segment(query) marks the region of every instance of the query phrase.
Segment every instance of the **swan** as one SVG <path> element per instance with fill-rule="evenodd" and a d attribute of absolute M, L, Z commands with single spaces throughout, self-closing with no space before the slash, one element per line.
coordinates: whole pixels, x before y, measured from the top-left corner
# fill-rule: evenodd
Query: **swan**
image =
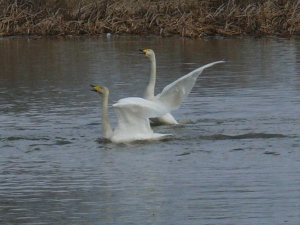
<path fill-rule="evenodd" d="M 171 95 L 175 95 L 178 97 L 173 100 L 182 102 L 188 95 L 191 91 L 196 81 L 197 77 L 201 74 L 203 70 L 216 64 L 223 63 L 226 61 L 218 61 L 207 64 L 192 71 L 186 75 L 176 80 L 170 84 L 165 87 L 161 93 L 155 96 L 154 91 L 156 79 L 156 63 L 155 54 L 152 49 L 138 49 L 149 58 L 151 62 L 151 73 L 149 82 L 144 94 L 143 98 L 147 99 L 147 100 L 156 102 L 161 101 L 168 105 L 173 103 L 171 102 L 167 102 L 166 99 L 170 99 L 165 97 Z M 168 113 L 160 117 L 151 118 L 153 125 L 160 125 L 167 124 L 169 125 L 178 124 L 175 118 L 169 113 Z M 175 101 L 174 104 L 178 104 Z"/>
<path fill-rule="evenodd" d="M 108 103 L 109 91 L 107 87 L 101 86 L 97 86 L 91 85 L 93 91 L 98 93 L 102 98 L 102 134 L 104 138 L 109 140 L 115 143 L 125 143 L 134 141 L 139 140 L 156 140 L 163 139 L 171 134 L 164 134 L 154 133 L 150 126 L 148 117 L 154 117 L 161 116 L 168 112 L 172 109 L 172 106 L 170 107 L 163 106 L 159 101 L 155 102 L 150 101 L 142 98 L 132 97 L 120 99 L 117 103 L 113 104 L 113 108 L 117 117 L 118 121 L 116 128 L 112 130 L 109 120 L 108 111 Z"/>

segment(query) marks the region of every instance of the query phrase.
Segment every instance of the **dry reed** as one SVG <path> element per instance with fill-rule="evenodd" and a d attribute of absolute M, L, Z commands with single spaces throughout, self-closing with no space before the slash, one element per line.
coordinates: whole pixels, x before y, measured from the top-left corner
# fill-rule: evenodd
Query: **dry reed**
<path fill-rule="evenodd" d="M 77 1 L 59 0 L 0 0 L 0 36 L 15 35 L 80 35 L 85 34 L 94 35 L 106 33 L 148 35 L 152 34 L 166 36 L 177 35 L 194 38 L 219 35 L 224 36 L 252 35 L 259 36 L 268 35 L 287 36 L 300 35 L 300 0 L 195 0 L 81 0 Z"/>

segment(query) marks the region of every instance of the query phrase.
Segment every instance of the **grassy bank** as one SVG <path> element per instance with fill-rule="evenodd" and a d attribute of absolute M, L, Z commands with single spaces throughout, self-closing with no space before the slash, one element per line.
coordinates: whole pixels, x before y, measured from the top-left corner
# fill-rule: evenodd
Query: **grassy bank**
<path fill-rule="evenodd" d="M 64 0 L 0 0 L 0 36 L 19 35 L 81 35 L 85 34 L 94 35 L 105 33 L 147 35 L 152 34 L 166 36 L 177 35 L 194 38 L 219 35 L 224 36 L 253 35 L 253 36 L 274 35 L 287 37 L 300 34 L 300 1 L 296 0 L 80 0 L 76 1 Z"/>

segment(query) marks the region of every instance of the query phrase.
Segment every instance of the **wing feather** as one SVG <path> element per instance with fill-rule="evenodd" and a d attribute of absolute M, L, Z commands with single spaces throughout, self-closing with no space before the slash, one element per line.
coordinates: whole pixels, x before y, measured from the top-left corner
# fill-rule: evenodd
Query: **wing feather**
<path fill-rule="evenodd" d="M 151 117 L 159 117 L 169 112 L 167 108 L 158 103 L 150 101 L 145 99 L 139 98 L 123 98 L 113 105 L 114 110 L 118 120 L 118 123 L 114 131 L 114 136 L 123 138 L 124 139 L 134 138 L 137 139 L 141 138 L 145 139 L 148 135 L 150 138 L 153 134 L 153 131 L 150 126 L 149 119 Z"/>
<path fill-rule="evenodd" d="M 217 61 L 205 65 L 196 69 L 192 71 L 186 75 L 173 82 L 165 87 L 161 93 L 155 96 L 154 101 L 155 102 L 159 104 L 161 104 L 169 108 L 170 111 L 174 110 L 179 108 L 180 105 L 189 94 L 191 91 L 198 77 L 203 71 L 203 70 L 216 64 L 223 63 L 225 62 L 223 61 Z"/>

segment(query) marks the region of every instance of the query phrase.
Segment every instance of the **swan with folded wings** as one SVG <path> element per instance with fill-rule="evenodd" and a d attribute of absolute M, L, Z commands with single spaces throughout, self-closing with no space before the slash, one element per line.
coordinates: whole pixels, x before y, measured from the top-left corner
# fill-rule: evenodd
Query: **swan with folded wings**
<path fill-rule="evenodd" d="M 165 105 L 177 105 L 177 109 L 183 100 L 188 96 L 192 89 L 198 77 L 203 71 L 205 69 L 219 63 L 224 63 L 224 61 L 218 61 L 207 64 L 192 71 L 186 75 L 176 80 L 170 84 L 165 87 L 161 93 L 155 96 L 154 91 L 156 80 L 156 63 L 155 54 L 153 50 L 149 49 L 140 49 L 140 51 L 144 53 L 151 61 L 151 73 L 149 82 L 147 87 L 144 93 L 144 98 L 150 101 L 155 102 L 159 102 Z M 164 115 L 159 117 L 151 118 L 151 120 L 154 125 L 173 124 L 179 124 L 175 119 L 169 112 Z M 171 95 L 177 96 L 172 98 L 173 100 L 169 99 Z M 180 103 L 178 106 L 178 101 Z"/>
<path fill-rule="evenodd" d="M 172 110 L 174 106 L 170 106 L 170 107 L 162 105 L 159 101 L 154 102 L 141 98 L 132 97 L 120 99 L 117 103 L 113 104 L 113 108 L 117 117 L 118 121 L 116 128 L 113 130 L 110 125 L 108 113 L 108 103 L 109 91 L 107 87 L 101 86 L 97 86 L 91 85 L 93 91 L 98 93 L 102 98 L 102 134 L 104 138 L 109 140 L 115 143 L 125 143 L 134 141 L 139 140 L 157 140 L 165 138 L 170 134 L 164 134 L 154 133 L 150 126 L 149 119 L 147 118 L 161 116 L 168 112 Z"/>

